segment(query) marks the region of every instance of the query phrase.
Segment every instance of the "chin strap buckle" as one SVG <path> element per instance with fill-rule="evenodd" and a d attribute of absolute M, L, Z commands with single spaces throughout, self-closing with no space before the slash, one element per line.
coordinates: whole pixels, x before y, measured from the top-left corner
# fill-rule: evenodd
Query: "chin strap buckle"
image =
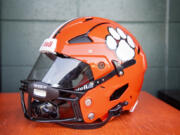
<path fill-rule="evenodd" d="M 122 108 L 127 105 L 128 105 L 128 102 L 126 101 L 122 103 L 120 103 L 110 110 L 109 113 L 112 117 L 115 116 L 119 116 L 123 109 Z"/>

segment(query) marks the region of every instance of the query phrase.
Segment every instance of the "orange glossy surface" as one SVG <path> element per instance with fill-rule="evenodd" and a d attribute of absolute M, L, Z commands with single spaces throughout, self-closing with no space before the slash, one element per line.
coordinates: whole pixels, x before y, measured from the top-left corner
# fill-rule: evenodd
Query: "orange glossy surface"
<path fill-rule="evenodd" d="M 144 53 L 141 47 L 138 42 L 132 34 L 123 27 L 117 23 L 113 21 L 106 19 L 97 17 L 93 17 L 93 19 L 89 21 L 85 21 L 86 17 L 82 17 L 84 18 L 79 18 L 75 20 L 71 21 L 64 25 L 64 26 L 56 36 L 57 42 L 56 52 L 64 54 L 75 58 L 85 62 L 89 64 L 93 72 L 94 78 L 95 79 L 97 79 L 108 73 L 114 69 L 114 67 L 111 61 L 112 60 L 116 60 L 120 62 L 118 63 L 122 63 L 117 57 L 113 51 L 108 48 L 105 42 L 106 42 L 106 37 L 109 33 L 107 28 L 110 27 L 117 28 L 117 27 L 123 30 L 125 34 L 129 35 L 133 40 L 136 45 L 135 50 L 136 56 L 135 54 L 135 59 L 139 56 L 140 56 L 139 60 L 137 61 L 141 60 L 143 61 L 143 65 L 144 71 L 147 67 L 147 64 L 145 58 L 146 60 Z M 70 44 L 68 41 L 75 37 L 87 33 L 88 33 L 88 35 L 92 40 L 94 42 L 88 43 L 74 43 Z M 95 69 L 97 69 L 97 63 L 102 61 L 102 60 L 97 58 L 101 58 L 106 59 L 105 66 L 105 67 L 108 66 L 108 69 L 99 71 Z M 89 30 L 100 23 L 102 23 L 103 24 L 96 27 L 92 30 L 93 31 L 88 32 Z M 137 55 L 137 48 L 140 47 L 141 49 L 140 53 L 141 54 Z"/>
<path fill-rule="evenodd" d="M 139 103 L 137 107 L 133 113 L 125 113 L 109 122 L 104 126 L 102 128 L 90 130 L 78 130 L 66 128 L 61 126 L 57 124 L 49 123 L 39 123 L 30 121 L 24 118 L 20 103 L 20 98 L 19 93 L 0 93 L 0 135 L 73 135 L 90 135 L 94 134 L 101 135 L 142 135 L 140 134 L 147 135 L 180 135 L 180 129 L 179 127 L 180 123 L 180 111 L 179 111 L 165 103 L 145 92 L 141 92 L 139 99 Z"/>
<path fill-rule="evenodd" d="M 135 103 L 139 94 L 143 81 L 144 77 L 144 73 L 147 67 L 146 57 L 140 45 L 133 35 L 123 27 L 117 23 L 113 21 L 102 18 L 94 17 L 93 16 L 90 20 L 86 21 L 87 17 L 82 17 L 84 18 L 79 18 L 69 22 L 61 28 L 60 32 L 56 35 L 57 43 L 56 52 L 67 55 L 80 60 L 90 65 L 93 75 L 95 80 L 100 78 L 104 76 L 114 70 L 114 67 L 111 60 L 115 60 L 121 63 L 120 59 L 116 56 L 115 52 L 109 49 L 106 44 L 106 38 L 109 33 L 108 31 L 108 27 L 116 28 L 120 28 L 125 34 L 130 36 L 135 44 L 135 54 L 134 59 L 136 60 L 136 64 L 125 69 L 124 70 L 124 75 L 120 77 L 116 76 L 95 88 L 89 91 L 84 95 L 80 101 L 80 105 L 83 117 L 85 122 L 92 122 L 99 118 L 104 118 L 107 114 L 108 111 L 119 103 L 126 101 L 128 101 L 129 105 L 123 108 L 126 110 L 130 110 Z M 68 41 L 77 36 L 84 34 L 87 33 L 89 37 L 94 42 L 86 43 L 74 43 L 70 44 Z M 114 91 L 126 84 L 128 84 L 128 87 L 121 97 L 119 99 L 112 101 L 108 100 Z M 88 98 L 92 99 L 92 102 L 97 104 L 93 104 L 87 108 L 84 102 Z M 98 62 L 105 62 L 105 69 L 98 69 Z M 95 113 L 95 119 L 89 120 L 87 116 L 91 112 Z M 138 48 L 140 48 L 139 55 L 138 52 Z"/>
<path fill-rule="evenodd" d="M 111 81 L 107 81 L 98 86 L 91 90 L 86 93 L 80 100 L 81 110 L 84 117 L 83 117 L 86 122 L 90 122 L 102 117 L 112 108 L 116 105 L 121 102 L 128 101 L 129 104 L 125 107 L 122 109 L 126 110 L 130 110 L 131 108 L 135 103 L 140 92 L 143 80 L 144 73 L 142 72 L 143 68 L 142 66 L 143 64 L 139 62 L 135 65 L 131 67 L 124 70 L 124 75 L 120 77 L 117 76 L 117 75 L 112 78 Z M 115 90 L 124 85 L 127 84 L 128 82 L 128 87 L 127 89 L 120 98 L 116 100 L 110 101 L 110 97 L 114 91 Z M 88 99 L 89 97 L 92 101 L 92 105 L 87 107 L 85 104 L 85 100 Z M 87 115 L 92 112 L 95 114 L 95 118 L 93 120 L 89 120 Z"/>

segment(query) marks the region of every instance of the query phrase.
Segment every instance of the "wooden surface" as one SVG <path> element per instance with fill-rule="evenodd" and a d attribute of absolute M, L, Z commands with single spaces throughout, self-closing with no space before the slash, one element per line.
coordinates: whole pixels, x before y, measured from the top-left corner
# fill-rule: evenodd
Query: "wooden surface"
<path fill-rule="evenodd" d="M 125 113 L 109 122 L 103 127 L 98 129 L 88 130 L 79 130 L 66 128 L 61 126 L 57 124 L 49 123 L 39 123 L 30 121 L 24 118 L 20 103 L 20 98 L 19 93 L 0 93 L 0 135 L 73 135 L 80 134 L 87 135 L 91 134 L 106 135 L 104 134 L 111 135 L 151 135 L 180 135 L 180 111 L 179 111 L 145 92 L 141 92 L 139 99 L 139 103 L 137 107 L 133 113 Z"/>

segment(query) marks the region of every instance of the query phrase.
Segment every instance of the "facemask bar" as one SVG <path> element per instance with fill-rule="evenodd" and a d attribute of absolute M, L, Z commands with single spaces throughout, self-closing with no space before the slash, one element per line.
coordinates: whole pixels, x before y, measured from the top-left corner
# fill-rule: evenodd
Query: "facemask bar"
<path fill-rule="evenodd" d="M 82 121 L 81 111 L 80 110 L 79 101 L 80 97 L 85 93 L 83 92 L 78 92 L 70 90 L 60 89 L 56 89 L 51 87 L 46 84 L 41 82 L 21 81 L 22 85 L 20 89 L 21 101 L 22 106 L 25 117 L 29 119 L 34 121 L 45 122 L 62 122 L 66 121 L 66 122 L 70 121 L 77 122 Z M 72 107 L 73 109 L 74 117 L 72 118 L 63 119 L 59 118 L 53 119 L 41 118 L 36 118 L 32 117 L 31 112 L 32 107 L 31 100 L 33 98 L 44 102 L 52 100 L 67 101 L 71 102 Z M 69 98 L 58 96 L 60 95 L 59 92 L 63 92 L 75 95 L 77 97 L 73 98 Z M 28 94 L 28 110 L 25 104 L 24 97 L 24 93 L 27 92 Z M 39 90 L 39 95 L 34 95 L 37 94 L 38 94 L 36 90 Z M 42 94 L 43 92 L 46 93 L 46 97 L 44 96 L 45 94 Z M 58 109 L 57 111 L 57 115 L 59 113 Z M 41 94 L 40 92 L 41 90 Z M 59 107 L 58 105 L 57 107 Z"/>

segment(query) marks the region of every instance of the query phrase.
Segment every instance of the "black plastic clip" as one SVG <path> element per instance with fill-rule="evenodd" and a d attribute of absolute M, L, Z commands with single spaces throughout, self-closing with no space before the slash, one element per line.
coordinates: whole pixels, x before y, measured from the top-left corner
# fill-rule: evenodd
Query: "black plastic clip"
<path fill-rule="evenodd" d="M 112 62 L 115 68 L 115 70 L 118 76 L 122 76 L 124 73 L 124 69 L 135 64 L 136 62 L 137 61 L 133 59 L 128 61 L 127 61 L 122 64 L 121 64 L 117 61 L 116 60 L 112 60 Z"/>
<path fill-rule="evenodd" d="M 119 116 L 122 111 L 122 108 L 127 105 L 128 105 L 128 102 L 126 101 L 122 103 L 120 103 L 110 110 L 109 112 L 111 116 Z"/>
<path fill-rule="evenodd" d="M 120 76 L 124 74 L 123 67 L 118 61 L 114 60 L 112 60 L 112 62 L 115 68 L 115 70 L 118 76 Z"/>

